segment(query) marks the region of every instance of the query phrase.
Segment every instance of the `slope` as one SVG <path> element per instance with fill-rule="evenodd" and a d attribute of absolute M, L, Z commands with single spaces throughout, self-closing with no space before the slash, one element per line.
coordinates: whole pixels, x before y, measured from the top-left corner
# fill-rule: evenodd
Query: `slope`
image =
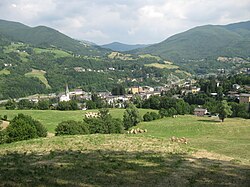
<path fill-rule="evenodd" d="M 150 46 L 146 48 L 135 51 L 137 53 L 149 53 L 161 56 L 161 57 L 176 61 L 193 59 L 215 58 L 219 56 L 233 56 L 248 57 L 250 53 L 250 21 L 244 22 L 222 26 L 208 25 L 204 26 L 196 27 L 187 31 L 173 36 L 160 43 Z"/>
<path fill-rule="evenodd" d="M 101 47 L 108 49 L 110 49 L 114 51 L 118 51 L 120 52 L 132 50 L 142 48 L 149 46 L 150 45 L 138 44 L 132 45 L 120 43 L 118 42 L 113 42 L 113 43 L 102 45 Z"/>
<path fill-rule="evenodd" d="M 53 46 L 62 49 L 73 52 L 74 53 L 84 55 L 101 55 L 106 54 L 107 50 L 94 45 L 86 44 L 77 40 L 71 38 L 63 34 L 58 31 L 48 27 L 42 26 L 34 27 L 30 27 L 20 23 L 2 20 L 0 20 L 0 34 L 6 37 L 10 40 L 16 42 L 22 42 L 31 44 L 36 46 L 49 47 Z"/>

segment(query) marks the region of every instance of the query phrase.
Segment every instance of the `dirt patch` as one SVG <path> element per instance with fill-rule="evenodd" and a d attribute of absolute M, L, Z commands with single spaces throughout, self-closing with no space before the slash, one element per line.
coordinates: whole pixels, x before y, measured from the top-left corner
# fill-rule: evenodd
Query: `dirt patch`
<path fill-rule="evenodd" d="M 229 161 L 233 159 L 234 158 L 223 155 L 215 153 L 209 152 L 205 150 L 200 150 L 196 152 L 191 155 L 194 156 L 196 158 L 205 158 L 215 160 L 225 161 Z"/>
<path fill-rule="evenodd" d="M 48 132 L 47 137 L 50 137 L 48 138 L 53 137 L 56 135 L 53 133 Z"/>
<path fill-rule="evenodd" d="M 9 122 L 7 121 L 2 121 L 2 123 L 0 125 L 3 129 L 6 129 L 9 124 Z"/>

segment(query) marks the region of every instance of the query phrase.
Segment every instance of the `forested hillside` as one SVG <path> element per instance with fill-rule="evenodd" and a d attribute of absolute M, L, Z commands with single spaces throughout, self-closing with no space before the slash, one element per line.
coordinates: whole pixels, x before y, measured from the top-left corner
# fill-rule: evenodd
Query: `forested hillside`
<path fill-rule="evenodd" d="M 244 22 L 232 24 L 224 26 L 214 25 L 208 25 L 204 26 L 196 27 L 187 31 L 170 37 L 164 41 L 146 48 L 138 50 L 134 52 L 141 53 L 149 53 L 160 56 L 167 59 L 172 60 L 176 62 L 186 60 L 197 60 L 209 58 L 216 58 L 220 56 L 233 57 L 241 57 L 245 58 L 249 57 L 250 51 L 250 21 Z"/>
<path fill-rule="evenodd" d="M 56 47 L 76 54 L 85 55 L 103 55 L 109 51 L 105 49 L 103 49 L 95 45 L 91 45 L 90 43 L 87 43 L 73 39 L 63 34 L 58 31 L 48 27 L 43 26 L 31 27 L 25 25 L 20 23 L 7 21 L 3 20 L 0 20 L 0 34 L 4 36 L 10 40 L 14 42 L 21 42 L 31 44 L 35 46 L 42 47 L 51 47 L 55 46 Z"/>

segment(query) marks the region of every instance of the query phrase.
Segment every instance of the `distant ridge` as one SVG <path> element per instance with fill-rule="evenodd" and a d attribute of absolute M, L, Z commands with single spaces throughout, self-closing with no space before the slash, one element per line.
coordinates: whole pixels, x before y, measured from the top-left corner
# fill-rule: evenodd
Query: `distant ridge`
<path fill-rule="evenodd" d="M 73 39 L 66 35 L 54 29 L 44 26 L 30 27 L 20 23 L 16 22 L 8 21 L 4 20 L 0 20 L 0 34 L 12 41 L 28 43 L 37 46 L 47 47 L 51 46 L 55 46 L 58 48 L 82 55 L 101 55 L 106 53 L 108 51 L 105 49 L 103 49 L 98 46 L 87 43 Z"/>
<path fill-rule="evenodd" d="M 141 54 L 148 53 L 160 56 L 167 59 L 175 61 L 180 61 L 190 59 L 194 59 L 215 58 L 219 56 L 244 57 L 250 57 L 250 21 L 245 22 L 235 23 L 227 25 L 208 25 L 196 27 L 185 32 L 180 33 L 172 36 L 161 42 L 142 49 L 138 49 L 131 52 L 134 53 Z"/>
<path fill-rule="evenodd" d="M 148 46 L 150 45 L 144 44 L 137 44 L 133 45 L 125 44 L 117 42 L 112 42 L 114 43 L 104 44 L 106 45 L 101 45 L 101 47 L 108 49 L 110 49 L 114 51 L 124 52 L 125 51 L 129 51 L 131 50 L 143 48 Z"/>

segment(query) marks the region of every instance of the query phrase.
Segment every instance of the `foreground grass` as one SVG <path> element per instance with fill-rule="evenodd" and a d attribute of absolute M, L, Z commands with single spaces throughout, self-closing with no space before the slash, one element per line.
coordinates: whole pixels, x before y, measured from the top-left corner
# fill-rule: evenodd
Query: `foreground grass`
<path fill-rule="evenodd" d="M 191 116 L 179 116 L 176 118 L 165 118 L 158 120 L 146 123 L 142 123 L 138 126 L 141 128 L 146 128 L 151 133 L 139 135 L 140 136 L 151 136 L 159 138 L 166 138 L 168 139 L 173 136 L 180 137 L 185 137 L 189 139 L 189 145 L 198 149 L 206 149 L 206 150 L 234 157 L 241 160 L 246 158 L 246 161 L 250 162 L 250 119 L 232 118 L 228 118 L 222 123 L 216 118 L 203 117 Z"/>
<path fill-rule="evenodd" d="M 32 116 L 34 119 L 38 120 L 43 124 L 45 125 L 49 132 L 53 133 L 55 129 L 58 124 L 59 123 L 66 120 L 71 120 L 82 121 L 86 112 L 89 112 L 89 110 L 85 111 L 77 110 L 79 111 L 66 111 L 48 110 L 0 110 L 0 115 L 2 116 L 7 115 L 9 120 L 11 120 L 16 114 L 21 113 Z M 110 109 L 110 112 L 113 117 L 122 119 L 124 111 L 126 111 L 123 109 Z M 146 112 L 150 111 L 154 111 L 153 110 L 147 109 L 141 109 L 139 110 L 142 117 Z M 96 112 L 99 110 L 92 110 L 90 111 Z"/>
<path fill-rule="evenodd" d="M 250 166 L 237 163 L 230 159 L 218 159 L 202 157 L 200 156 L 187 146 L 183 146 L 170 142 L 165 139 L 142 137 L 137 137 L 133 135 L 87 135 L 83 136 L 69 136 L 40 139 L 26 141 L 9 144 L 0 145 L 0 186 L 248 186 L 249 182 Z"/>

